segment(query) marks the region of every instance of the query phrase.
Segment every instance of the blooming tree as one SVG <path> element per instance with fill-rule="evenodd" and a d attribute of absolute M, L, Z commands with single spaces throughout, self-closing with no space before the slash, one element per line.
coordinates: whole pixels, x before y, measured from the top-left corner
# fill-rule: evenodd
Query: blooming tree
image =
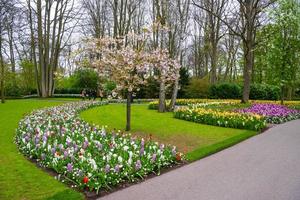
<path fill-rule="evenodd" d="M 88 41 L 87 50 L 91 58 L 91 66 L 95 67 L 98 71 L 100 76 L 104 76 L 115 82 L 117 86 L 113 94 L 114 97 L 121 92 L 125 92 L 127 97 L 127 110 L 126 117 L 127 115 L 126 131 L 130 130 L 131 101 L 133 93 L 139 90 L 139 87 L 146 84 L 149 76 L 154 70 L 159 72 L 155 78 L 159 80 L 161 84 L 166 84 L 176 79 L 178 74 L 177 71 L 180 67 L 177 61 L 169 58 L 169 53 L 165 50 L 158 49 L 154 51 L 148 52 L 144 49 L 146 42 L 145 37 L 132 34 L 122 38 L 113 38 L 109 37 L 98 39 L 92 39 Z M 164 96 L 164 90 L 159 94 Z M 163 101 L 165 101 L 165 97 L 162 97 Z"/>
<path fill-rule="evenodd" d="M 151 55 L 151 63 L 155 66 L 159 73 L 157 79 L 158 79 L 160 84 L 159 97 L 159 104 L 158 111 L 161 112 L 165 112 L 166 108 L 165 102 L 165 98 L 166 88 L 174 83 L 175 80 L 179 79 L 179 71 L 181 66 L 178 61 L 174 59 L 169 59 L 169 55 L 167 50 L 156 49 L 158 50 L 153 51 Z"/>

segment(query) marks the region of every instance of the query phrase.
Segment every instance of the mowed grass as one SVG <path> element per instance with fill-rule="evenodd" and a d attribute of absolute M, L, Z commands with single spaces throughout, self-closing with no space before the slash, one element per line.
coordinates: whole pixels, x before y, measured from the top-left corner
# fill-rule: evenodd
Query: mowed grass
<path fill-rule="evenodd" d="M 0 146 L 1 150 L 0 163 L 0 200 L 20 200 L 47 199 L 63 200 L 72 199 L 84 199 L 84 196 L 80 193 L 73 190 L 56 180 L 34 164 L 27 160 L 23 155 L 19 153 L 14 142 L 15 131 L 18 125 L 19 120 L 26 114 L 35 109 L 50 106 L 54 106 L 69 100 L 70 99 L 48 99 L 44 100 L 34 99 L 30 99 L 26 100 L 9 100 L 4 104 L 0 104 Z"/>
<path fill-rule="evenodd" d="M 132 122 L 131 126 L 132 128 L 131 133 L 140 137 L 149 138 L 150 133 L 153 139 L 160 142 L 177 146 L 180 151 L 186 153 L 188 160 L 193 161 L 214 153 L 239 142 L 256 134 L 257 133 L 253 131 L 212 126 L 190 122 L 173 118 L 173 113 L 159 113 L 155 110 L 150 110 L 147 108 L 147 104 L 132 104 Z M 81 118 L 89 122 L 102 126 L 107 125 L 109 129 L 124 130 L 126 121 L 126 104 L 111 104 L 98 107 L 85 111 L 80 114 Z"/>

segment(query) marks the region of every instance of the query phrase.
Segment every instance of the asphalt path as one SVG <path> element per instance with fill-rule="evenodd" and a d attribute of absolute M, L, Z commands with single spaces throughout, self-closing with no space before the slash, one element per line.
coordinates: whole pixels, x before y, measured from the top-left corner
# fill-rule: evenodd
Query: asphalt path
<path fill-rule="evenodd" d="M 240 143 L 232 147 L 210 156 L 159 176 L 102 197 L 101 200 L 203 200 L 300 200 L 300 120 L 294 120 L 274 127 L 261 134 Z"/>

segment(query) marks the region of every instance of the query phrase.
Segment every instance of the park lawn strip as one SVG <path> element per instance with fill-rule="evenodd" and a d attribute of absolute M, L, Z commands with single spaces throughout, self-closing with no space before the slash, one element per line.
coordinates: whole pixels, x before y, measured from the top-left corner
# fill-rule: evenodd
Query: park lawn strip
<path fill-rule="evenodd" d="M 36 165 L 27 160 L 22 154 L 20 154 L 14 142 L 15 132 L 19 122 L 25 114 L 29 114 L 33 110 L 45 107 L 54 106 L 63 103 L 59 101 L 53 101 L 33 99 L 27 99 L 25 100 L 9 100 L 4 104 L 0 104 L 0 144 L 1 148 L 0 165 L 0 199 L 6 200 L 15 199 L 13 200 L 22 199 L 53 199 L 57 200 L 62 199 L 84 199 L 84 195 L 69 188 L 56 180 L 41 169 L 36 167 Z"/>
<path fill-rule="evenodd" d="M 198 160 L 205 157 L 215 153 L 224 149 L 232 146 L 249 138 L 257 134 L 256 132 L 250 132 L 246 133 L 242 133 L 242 134 L 231 137 L 223 141 L 197 149 L 187 154 L 187 158 L 189 161 L 193 161 Z"/>
<path fill-rule="evenodd" d="M 232 145 L 240 141 L 240 138 L 247 138 L 257 133 L 255 131 L 236 129 L 213 126 L 195 123 L 173 118 L 173 113 L 158 113 L 157 111 L 148 109 L 148 105 L 144 104 L 138 104 L 140 105 L 132 104 L 132 129 L 130 132 L 140 137 L 149 138 L 150 133 L 153 140 L 161 142 L 165 144 L 169 144 L 177 146 L 179 151 L 186 153 L 187 157 L 190 161 L 193 161 L 227 147 L 229 143 Z M 125 128 L 126 105 L 122 104 L 112 104 L 90 109 L 85 111 L 80 114 L 81 118 L 91 123 L 94 123 L 101 126 L 107 125 L 109 129 L 124 130 Z M 227 144 L 225 141 L 231 139 Z"/>

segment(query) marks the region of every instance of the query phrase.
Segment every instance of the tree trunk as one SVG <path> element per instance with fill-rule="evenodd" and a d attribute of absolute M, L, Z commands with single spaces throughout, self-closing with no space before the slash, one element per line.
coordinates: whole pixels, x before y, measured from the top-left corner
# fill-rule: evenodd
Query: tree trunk
<path fill-rule="evenodd" d="M 169 110 L 172 111 L 174 110 L 177 96 L 178 92 L 179 79 L 178 77 L 175 81 L 173 89 L 172 97 L 171 99 L 170 106 Z"/>
<path fill-rule="evenodd" d="M 42 27 L 43 29 L 42 20 L 42 5 L 41 0 L 37 0 L 37 20 L 38 38 L 38 44 L 39 60 L 38 65 L 39 63 L 39 67 L 41 74 L 41 80 L 40 78 L 41 84 L 41 96 L 44 97 L 48 97 L 47 91 L 46 88 L 46 73 L 47 67 L 44 62 L 44 53 L 43 42 L 44 44 L 43 38 L 43 34 Z"/>
<path fill-rule="evenodd" d="M 2 50 L 2 32 L 0 27 L 0 57 L 1 73 L 0 87 L 1 91 L 1 103 L 5 103 L 5 99 L 4 86 L 4 64 Z"/>
<path fill-rule="evenodd" d="M 292 87 L 290 86 L 288 86 L 287 91 L 287 100 L 290 100 L 288 101 L 292 100 Z"/>
<path fill-rule="evenodd" d="M 132 96 L 132 92 L 127 92 L 127 102 L 126 117 L 126 131 L 130 131 L 131 127 L 131 104 Z"/>
<path fill-rule="evenodd" d="M 243 77 L 244 79 L 244 86 L 243 90 L 242 103 L 248 103 L 249 99 L 250 92 L 251 76 L 251 72 L 253 64 L 253 58 L 252 60 L 253 53 L 247 46 L 246 49 L 243 51 L 245 52 L 244 59 L 245 64 L 244 65 Z"/>
<path fill-rule="evenodd" d="M 15 58 L 14 54 L 13 41 L 14 37 L 13 39 L 13 31 L 11 25 L 8 29 L 8 37 L 9 49 L 10 53 L 11 69 L 12 73 L 15 73 L 12 75 L 15 75 L 16 68 L 15 65 Z M 15 79 L 15 77 L 12 78 Z"/>
<path fill-rule="evenodd" d="M 281 93 L 280 95 L 281 105 L 285 104 L 284 103 L 284 87 L 282 84 L 281 89 Z"/>
<path fill-rule="evenodd" d="M 159 99 L 159 105 L 158 112 L 162 112 L 161 113 L 166 111 L 166 107 L 165 96 L 165 83 L 163 79 L 160 84 Z"/>
<path fill-rule="evenodd" d="M 211 84 L 215 84 L 217 81 L 217 76 L 216 72 L 217 64 L 217 46 L 213 45 L 211 54 L 211 73 L 210 80 Z"/>
<path fill-rule="evenodd" d="M 5 99 L 4 86 L 4 64 L 2 54 L 2 52 L 0 52 L 1 56 L 0 60 L 1 59 L 0 63 L 1 61 L 1 81 L 0 85 L 1 89 L 1 103 L 5 103 Z M 0 48 L 2 48 L 1 46 Z"/>

